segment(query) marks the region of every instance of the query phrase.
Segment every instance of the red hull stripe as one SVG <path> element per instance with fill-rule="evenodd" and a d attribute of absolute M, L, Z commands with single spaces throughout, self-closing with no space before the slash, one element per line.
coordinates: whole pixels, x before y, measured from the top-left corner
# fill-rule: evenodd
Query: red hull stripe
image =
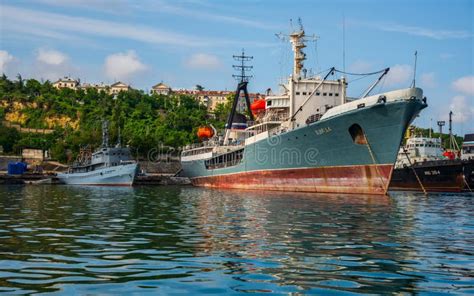
<path fill-rule="evenodd" d="M 347 166 L 294 169 L 257 171 L 222 175 L 193 178 L 192 181 L 193 185 L 216 188 L 249 189 L 304 192 L 337 193 L 372 194 L 386 194 L 393 169 L 393 164 L 381 165 Z"/>
<path fill-rule="evenodd" d="M 66 185 L 83 186 L 101 186 L 118 187 L 129 187 L 133 185 L 131 184 L 63 184 Z"/>

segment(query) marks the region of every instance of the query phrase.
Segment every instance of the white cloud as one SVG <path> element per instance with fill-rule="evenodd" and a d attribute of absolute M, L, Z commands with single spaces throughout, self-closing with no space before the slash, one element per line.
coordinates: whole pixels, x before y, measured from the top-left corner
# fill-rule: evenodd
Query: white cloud
<path fill-rule="evenodd" d="M 58 50 L 54 49 L 39 48 L 35 52 L 35 61 L 32 66 L 28 70 L 31 76 L 37 79 L 45 79 L 53 81 L 65 76 L 72 76 L 77 75 L 78 69 L 71 64 L 68 55 Z"/>
<path fill-rule="evenodd" d="M 436 87 L 437 83 L 436 85 L 435 73 L 434 72 L 430 72 L 428 73 L 423 73 L 421 76 L 421 83 L 420 83 L 422 87 L 431 88 L 432 88 Z"/>
<path fill-rule="evenodd" d="M 266 29 L 275 30 L 280 29 L 280 27 L 259 21 L 258 18 L 253 19 L 243 18 L 239 16 L 218 14 L 214 12 L 209 12 L 205 11 L 201 8 L 199 9 L 199 13 L 196 13 L 196 9 L 188 8 L 191 5 L 187 4 L 183 7 L 169 4 L 164 1 L 158 1 L 154 0 L 148 5 L 144 5 L 147 9 L 154 4 L 156 4 L 155 8 L 157 12 L 163 12 L 167 13 L 181 16 L 186 17 L 190 17 L 203 20 L 209 21 L 213 21 L 219 23 L 227 23 L 255 28 L 260 29 Z M 178 2 L 172 1 L 173 4 Z"/>
<path fill-rule="evenodd" d="M 14 57 L 5 50 L 0 50 L 0 74 L 6 73 L 7 71 L 8 66 L 14 59 Z"/>
<path fill-rule="evenodd" d="M 438 40 L 453 39 L 461 39 L 472 38 L 473 36 L 472 32 L 465 30 L 434 29 L 422 27 L 399 24 L 391 22 L 375 22 L 361 21 L 351 20 L 350 23 L 364 26 L 383 31 L 390 32 L 394 32 L 403 33 L 411 35 L 420 36 L 434 39 Z"/>
<path fill-rule="evenodd" d="M 272 46 L 275 44 L 249 41 L 242 42 L 237 40 L 229 40 L 218 38 L 210 38 L 203 36 L 188 35 L 175 32 L 156 29 L 156 27 L 152 27 L 135 23 L 131 23 L 108 21 L 84 17 L 69 16 L 64 14 L 43 12 L 0 4 L 0 16 L 2 20 L 2 31 L 13 33 L 19 33 L 18 38 L 24 38 L 24 35 L 46 37 L 63 40 L 65 36 L 94 36 L 132 40 L 152 44 L 160 44 L 184 46 L 188 47 L 205 46 L 233 46 L 237 45 L 242 46 L 248 45 L 259 46 Z M 24 27 L 35 28 L 30 32 L 25 32 Z"/>
<path fill-rule="evenodd" d="M 452 88 L 457 91 L 464 94 L 469 95 L 474 95 L 474 76 L 466 76 L 458 79 L 452 83 Z"/>
<path fill-rule="evenodd" d="M 50 65 L 59 65 L 63 64 L 68 60 L 68 56 L 65 54 L 56 50 L 50 50 L 41 48 L 37 51 L 37 55 L 36 57 L 37 61 Z"/>
<path fill-rule="evenodd" d="M 180 16 L 184 18 L 192 18 L 223 23 L 222 22 L 255 28 L 277 30 L 279 27 L 261 21 L 257 19 L 244 18 L 240 16 L 219 14 L 215 12 L 215 5 L 206 2 L 193 0 L 191 1 L 179 1 L 151 0 L 134 1 L 114 0 L 70 0 L 66 1 L 48 0 L 35 0 L 43 4 L 52 6 L 67 7 L 82 9 L 95 10 L 113 14 L 130 12 L 131 10 L 161 13 L 172 15 Z M 199 8 L 199 13 L 195 12 Z M 205 9 L 211 10 L 207 12 Z"/>
<path fill-rule="evenodd" d="M 453 122 L 458 123 L 472 122 L 474 118 L 474 106 L 472 105 L 472 101 L 467 99 L 465 96 L 456 96 L 451 99 L 451 100 L 449 108 L 453 113 Z"/>
<path fill-rule="evenodd" d="M 220 68 L 222 64 L 218 57 L 217 56 L 203 53 L 196 53 L 198 54 L 194 54 L 187 60 L 185 64 L 190 68 L 201 69 L 216 69 Z"/>
<path fill-rule="evenodd" d="M 104 67 L 105 73 L 109 78 L 117 80 L 129 80 L 133 76 L 142 72 L 146 70 L 147 66 L 142 63 L 139 58 L 137 54 L 132 50 L 122 53 L 117 53 L 107 56 L 105 60 Z"/>
<path fill-rule="evenodd" d="M 359 59 L 357 60 L 349 66 L 349 70 L 350 72 L 359 73 L 365 73 L 371 71 L 373 68 L 373 63 Z"/>
<path fill-rule="evenodd" d="M 387 74 L 385 83 L 389 86 L 399 86 L 405 83 L 406 83 L 412 78 L 413 72 L 412 66 L 408 65 L 400 65 L 398 64 L 392 67 L 391 66 L 389 73 Z"/>
<path fill-rule="evenodd" d="M 454 57 L 454 55 L 450 53 L 442 53 L 438 56 L 442 59 L 449 59 Z"/>

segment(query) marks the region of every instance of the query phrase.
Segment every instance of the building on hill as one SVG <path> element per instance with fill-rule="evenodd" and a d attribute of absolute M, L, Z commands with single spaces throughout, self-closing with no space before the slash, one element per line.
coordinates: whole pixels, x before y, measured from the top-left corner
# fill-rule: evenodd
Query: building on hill
<path fill-rule="evenodd" d="M 109 85 L 105 85 L 102 81 L 100 84 L 96 84 L 84 83 L 80 85 L 80 88 L 85 90 L 90 89 L 95 89 L 99 92 L 103 91 L 104 92 L 109 92 L 110 87 Z"/>
<path fill-rule="evenodd" d="M 201 90 L 203 91 L 193 90 L 177 90 L 173 93 L 184 95 L 194 96 L 198 101 L 207 107 L 208 111 L 213 111 L 219 103 L 224 103 L 227 101 L 227 97 L 233 92 L 227 91 L 207 91 Z"/>
<path fill-rule="evenodd" d="M 49 151 L 47 150 L 39 149 L 26 148 L 22 149 L 22 158 L 28 163 L 39 163 L 47 159 L 49 159 Z"/>
<path fill-rule="evenodd" d="M 233 97 L 234 93 L 233 91 L 229 91 L 201 90 L 202 91 L 196 90 L 187 90 L 175 90 L 174 93 L 183 95 L 187 95 L 195 97 L 199 102 L 206 106 L 209 112 L 213 112 L 216 108 L 218 104 L 223 104 L 227 103 L 229 97 Z M 263 97 L 258 93 L 249 93 L 250 102 L 252 103 L 255 99 Z M 241 100 L 238 106 L 238 109 L 243 110 L 245 109 L 245 100 Z"/>
<path fill-rule="evenodd" d="M 54 87 L 58 89 L 67 88 L 75 90 L 80 86 L 80 81 L 69 77 L 65 77 L 58 80 L 52 84 L 53 86 Z"/>
<path fill-rule="evenodd" d="M 109 94 L 117 94 L 122 91 L 127 91 L 131 89 L 132 88 L 128 85 L 124 83 L 119 81 L 120 82 L 113 83 L 115 84 L 110 85 Z"/>
<path fill-rule="evenodd" d="M 153 86 L 152 85 L 151 93 L 153 94 L 164 95 L 168 95 L 173 92 L 172 91 L 171 87 L 170 87 L 162 82 L 161 82 Z"/>

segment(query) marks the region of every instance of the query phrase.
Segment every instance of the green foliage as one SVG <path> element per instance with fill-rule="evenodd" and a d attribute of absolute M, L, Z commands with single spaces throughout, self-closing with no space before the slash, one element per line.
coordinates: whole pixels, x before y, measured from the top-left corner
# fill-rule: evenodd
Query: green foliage
<path fill-rule="evenodd" d="M 4 145 L 4 150 L 19 152 L 22 148 L 35 148 L 50 149 L 52 157 L 62 161 L 66 161 L 66 150 L 76 154 L 81 146 L 90 145 L 97 147 L 101 141 L 101 123 L 103 119 L 110 120 L 110 142 L 114 143 L 118 137 L 118 127 L 121 131 L 122 144 L 131 146 L 132 152 L 145 157 L 149 150 L 160 145 L 179 147 L 197 141 L 196 131 L 200 125 L 211 123 L 219 128 L 223 128 L 230 105 L 226 104 L 218 107 L 214 118 L 208 118 L 206 107 L 202 105 L 193 97 L 182 95 L 172 95 L 168 96 L 152 94 L 146 94 L 140 90 L 132 90 L 125 92 L 120 92 L 115 98 L 107 93 L 93 89 L 83 90 L 55 89 L 49 81 L 42 83 L 33 79 L 24 80 L 20 75 L 16 81 L 11 81 L 4 75 L 0 79 L 0 101 L 11 103 L 9 108 L 0 109 L 0 119 L 10 110 L 13 102 L 23 103 L 24 107 L 21 111 L 27 119 L 24 127 L 37 128 L 47 128 L 46 119 L 51 118 L 69 117 L 73 121 L 79 121 L 79 128 L 75 130 L 58 126 L 53 134 L 29 134 L 19 133 L 13 129 L 8 129 L 8 134 L 2 131 L 2 135 L 0 145 Z"/>
<path fill-rule="evenodd" d="M 14 145 L 21 139 L 20 134 L 16 129 L 6 127 L 0 124 L 0 146 L 2 146 L 4 151 L 4 153 L 10 153 L 14 152 Z"/>

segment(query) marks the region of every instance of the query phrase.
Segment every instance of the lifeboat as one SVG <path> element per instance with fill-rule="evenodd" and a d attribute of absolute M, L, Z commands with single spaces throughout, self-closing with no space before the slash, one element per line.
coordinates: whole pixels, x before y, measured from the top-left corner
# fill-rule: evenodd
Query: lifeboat
<path fill-rule="evenodd" d="M 251 104 L 250 108 L 253 114 L 255 115 L 265 110 L 266 104 L 265 99 L 257 99 Z"/>
<path fill-rule="evenodd" d="M 214 133 L 213 129 L 211 127 L 205 126 L 204 127 L 200 127 L 197 132 L 197 135 L 199 139 L 208 139 L 213 137 Z"/>

